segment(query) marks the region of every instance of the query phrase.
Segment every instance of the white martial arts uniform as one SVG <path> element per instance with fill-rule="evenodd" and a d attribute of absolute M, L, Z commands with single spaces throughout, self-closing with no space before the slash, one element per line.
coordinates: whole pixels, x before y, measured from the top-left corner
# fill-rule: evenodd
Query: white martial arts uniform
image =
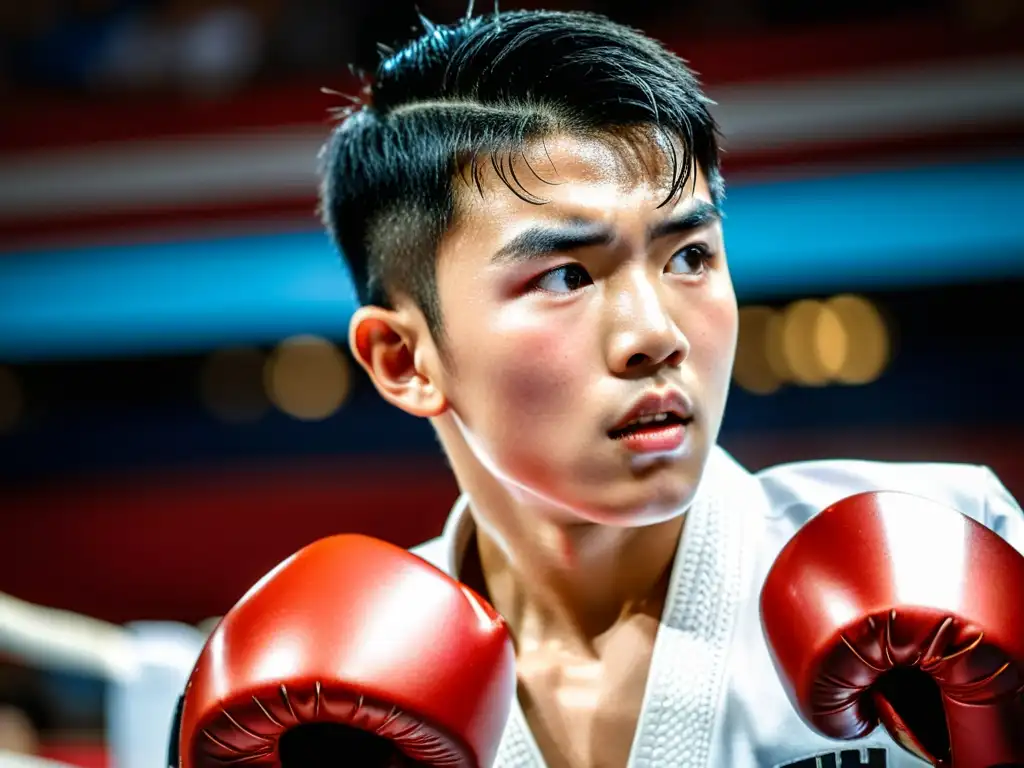
<path fill-rule="evenodd" d="M 899 747 L 880 728 L 866 738 L 842 743 L 815 734 L 795 713 L 774 670 L 760 625 L 758 600 L 764 577 L 781 548 L 808 519 L 834 502 L 859 492 L 879 490 L 903 491 L 926 497 L 957 509 L 993 529 L 1024 555 L 1024 513 L 990 470 L 984 467 L 942 464 L 901 464 L 837 460 L 788 464 L 751 475 L 721 449 L 713 451 L 684 528 L 655 645 L 642 708 L 629 759 L 629 768 L 919 768 L 924 764 Z M 474 528 L 465 496 L 457 501 L 442 535 L 412 551 L 455 577 Z M 504 732 L 495 768 L 544 768 L 544 761 L 517 702 Z M 921 547 L 928 547 L 926 532 L 922 532 Z M 842 556 L 842 542 L 836 542 L 836 555 Z"/>

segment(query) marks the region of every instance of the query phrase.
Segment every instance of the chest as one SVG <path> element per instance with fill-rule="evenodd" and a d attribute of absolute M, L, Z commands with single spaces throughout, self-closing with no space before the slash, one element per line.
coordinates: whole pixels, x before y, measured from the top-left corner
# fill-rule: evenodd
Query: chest
<path fill-rule="evenodd" d="M 541 646 L 534 651 L 519 654 L 519 697 L 525 718 L 549 768 L 623 768 L 627 763 L 644 697 L 657 628 L 657 620 L 641 615 L 614 629 L 597 644 L 593 653 L 572 651 L 554 644 Z"/>

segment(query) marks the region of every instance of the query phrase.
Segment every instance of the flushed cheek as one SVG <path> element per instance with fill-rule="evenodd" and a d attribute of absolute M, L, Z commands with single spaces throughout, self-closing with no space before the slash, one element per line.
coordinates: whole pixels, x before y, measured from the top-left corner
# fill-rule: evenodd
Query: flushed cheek
<path fill-rule="evenodd" d="M 585 344 L 570 342 L 571 334 L 550 326 L 531 323 L 512 328 L 506 327 L 492 338 L 501 339 L 500 343 L 490 350 L 486 367 L 488 380 L 482 383 L 495 394 L 494 405 L 505 410 L 505 418 L 565 420 L 574 412 L 582 411 L 581 402 L 587 384 L 586 376 L 593 366 L 586 361 Z"/>
<path fill-rule="evenodd" d="M 539 322 L 505 323 L 498 327 L 483 320 L 474 327 L 474 342 L 461 347 L 472 357 L 458 367 L 473 373 L 471 378 L 462 377 L 460 387 L 461 415 L 490 462 L 522 486 L 533 488 L 545 495 L 552 494 L 566 474 L 566 463 L 578 455 L 581 437 L 587 434 L 586 420 L 593 417 L 585 402 L 588 366 L 580 344 L 567 341 L 571 335 Z"/>

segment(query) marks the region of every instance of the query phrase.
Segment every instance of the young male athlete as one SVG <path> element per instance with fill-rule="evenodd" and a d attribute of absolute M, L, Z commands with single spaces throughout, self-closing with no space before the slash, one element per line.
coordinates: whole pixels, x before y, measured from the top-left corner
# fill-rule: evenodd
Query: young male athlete
<path fill-rule="evenodd" d="M 215 635 L 198 672 L 205 704 L 186 705 L 186 752 L 203 724 L 221 718 L 203 743 L 222 758 L 262 755 L 266 765 L 284 765 L 297 747 L 270 744 L 291 723 L 334 720 L 379 733 L 424 765 L 494 764 L 510 768 L 702 768 L 914 766 L 953 760 L 962 768 L 1024 754 L 1015 734 L 1024 730 L 1020 703 L 1024 514 L 992 473 L 984 467 L 819 460 L 750 474 L 717 446 L 737 338 L 737 305 L 729 273 L 721 211 L 724 195 L 715 126 L 697 80 L 680 59 L 643 35 L 591 14 L 517 11 L 435 28 L 382 62 L 367 100 L 336 128 L 323 155 L 323 216 L 364 299 L 351 322 L 350 349 L 386 401 L 433 424 L 462 492 L 442 535 L 414 552 L 480 594 L 503 616 L 514 645 L 515 694 L 509 715 L 490 699 L 513 694 L 494 676 L 461 715 L 450 713 L 469 694 L 434 679 L 449 646 L 459 646 L 465 675 L 503 661 L 490 643 L 487 611 L 453 586 L 444 600 L 419 582 L 435 578 L 398 556 L 346 539 L 334 555 L 303 555 L 270 576 Z M 325 713 L 346 674 L 359 699 Z M 468 599 L 484 624 L 456 623 L 449 613 Z M 881 491 L 909 493 L 871 496 L 819 517 L 821 510 L 857 493 Z M 254 708 L 242 679 L 274 688 Z M 422 655 L 397 662 L 401 643 L 413 643 Z M 942 610 L 933 616 L 921 609 L 935 594 Z"/>

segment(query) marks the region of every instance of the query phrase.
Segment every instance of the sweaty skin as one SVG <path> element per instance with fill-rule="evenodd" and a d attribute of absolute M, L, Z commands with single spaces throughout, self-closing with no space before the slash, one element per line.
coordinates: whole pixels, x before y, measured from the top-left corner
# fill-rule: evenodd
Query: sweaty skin
<path fill-rule="evenodd" d="M 405 411 L 432 420 L 462 490 L 469 495 L 478 537 L 459 576 L 485 595 L 508 621 L 516 641 L 520 701 L 550 768 L 622 768 L 629 754 L 672 564 L 685 516 L 721 424 L 736 344 L 738 308 L 726 263 L 721 224 L 713 214 L 695 228 L 649 237 L 655 225 L 712 203 L 707 183 L 699 169 L 665 206 L 670 181 L 666 155 L 654 140 L 634 143 L 631 149 L 607 140 L 556 136 L 531 144 L 512 166 L 531 203 L 518 197 L 482 162 L 482 190 L 457 180 L 457 215 L 438 252 L 437 281 L 445 337 L 432 339 L 423 316 L 411 301 L 398 296 L 393 310 L 364 306 L 351 321 L 352 349 L 384 397 Z M 683 394 L 693 413 L 681 448 L 662 454 L 637 454 L 609 435 L 641 395 L 673 389 Z M 506 246 L 537 227 L 587 235 L 591 244 L 570 248 L 573 237 L 532 236 L 521 243 L 556 245 L 556 252 L 512 255 Z"/>

